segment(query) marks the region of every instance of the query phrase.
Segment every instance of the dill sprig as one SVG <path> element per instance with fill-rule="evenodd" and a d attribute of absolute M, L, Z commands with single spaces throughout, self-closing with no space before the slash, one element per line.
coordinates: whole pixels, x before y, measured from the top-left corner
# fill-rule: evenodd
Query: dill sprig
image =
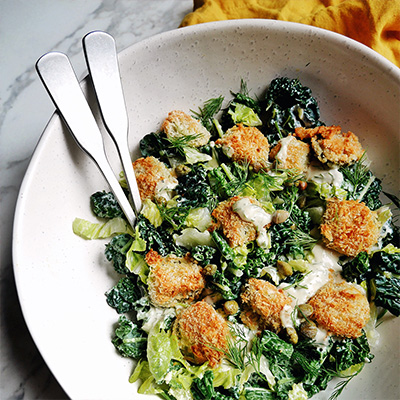
<path fill-rule="evenodd" d="M 204 103 L 203 107 L 199 107 L 199 111 L 197 112 L 191 110 L 193 117 L 199 120 L 207 130 L 211 132 L 214 127 L 213 120 L 215 116 L 221 109 L 224 99 L 223 95 L 216 98 L 212 98 L 208 100 Z"/>
<path fill-rule="evenodd" d="M 223 352 L 228 362 L 232 364 L 232 366 L 242 371 L 246 368 L 247 364 L 248 343 L 245 336 L 243 329 L 239 325 L 235 324 L 230 324 L 229 328 L 231 333 L 228 338 L 227 345 L 228 349 Z"/>
<path fill-rule="evenodd" d="M 362 370 L 365 364 L 363 364 L 358 371 L 357 371 L 348 377 L 345 378 L 348 378 L 340 382 L 335 386 L 334 390 L 328 400 L 337 400 L 345 388 L 353 378 L 359 374 Z M 338 377 L 343 377 L 339 374 L 335 373 L 331 374 Z"/>
<path fill-rule="evenodd" d="M 288 238 L 285 242 L 286 244 L 293 245 L 299 245 L 303 247 L 307 250 L 310 250 L 318 241 L 319 240 L 306 233 L 299 229 L 295 229 L 294 231 L 293 229 L 292 237 Z"/>
<path fill-rule="evenodd" d="M 358 161 L 349 168 L 341 168 L 341 172 L 346 179 L 351 184 L 352 188 L 348 195 L 350 199 L 356 199 L 357 194 L 362 185 L 364 189 L 358 196 L 358 200 L 362 200 L 363 196 L 370 186 L 375 179 L 373 175 L 367 180 L 368 174 L 370 174 L 369 166 L 366 162 L 366 154 L 365 151 Z"/>
<path fill-rule="evenodd" d="M 188 134 L 190 135 L 186 135 L 172 138 L 166 138 L 169 143 L 169 148 L 171 149 L 175 149 L 177 152 L 181 157 L 185 157 L 185 148 L 191 146 L 192 142 L 199 138 L 200 134 Z"/>

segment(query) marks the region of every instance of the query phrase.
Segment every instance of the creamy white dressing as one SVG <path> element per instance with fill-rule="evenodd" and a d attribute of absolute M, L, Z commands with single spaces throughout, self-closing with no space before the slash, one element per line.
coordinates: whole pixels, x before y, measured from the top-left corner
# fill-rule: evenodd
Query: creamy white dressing
<path fill-rule="evenodd" d="M 306 179 L 314 182 L 320 184 L 327 183 L 336 187 L 340 188 L 344 180 L 343 175 L 337 168 L 333 168 L 328 170 L 323 170 L 310 164 L 306 174 Z"/>
<path fill-rule="evenodd" d="M 288 155 L 288 146 L 295 138 L 292 136 L 287 136 L 279 141 L 279 142 L 281 146 L 275 158 L 277 161 L 283 164 L 285 163 Z"/>
<path fill-rule="evenodd" d="M 339 255 L 335 252 L 325 248 L 320 245 L 315 245 L 312 252 L 313 256 L 313 260 L 309 265 L 310 272 L 306 274 L 304 278 L 297 287 L 292 287 L 288 284 L 284 283 L 278 287 L 282 289 L 288 287 L 285 291 L 285 293 L 293 298 L 292 306 L 303 304 L 307 302 L 320 288 L 332 279 L 339 281 L 343 280 L 340 275 L 341 267 L 338 263 Z"/>
<path fill-rule="evenodd" d="M 292 305 L 290 305 L 286 304 L 281 311 L 280 316 L 283 328 L 295 328 L 294 326 L 293 319 L 293 315 L 294 309 Z M 299 321 L 296 320 L 296 325 Z"/>
<path fill-rule="evenodd" d="M 172 199 L 171 193 L 175 188 L 178 184 L 178 181 L 174 178 L 170 178 L 172 179 L 163 179 L 158 182 L 155 189 L 155 194 L 156 192 L 157 196 L 165 198 L 167 201 Z"/>
<path fill-rule="evenodd" d="M 317 332 L 315 337 L 314 338 L 316 345 L 318 345 L 320 347 L 324 347 L 328 346 L 329 342 L 329 338 L 330 336 L 326 330 L 322 328 L 318 327 L 317 328 Z"/>
<path fill-rule="evenodd" d="M 146 333 L 150 333 L 152 329 L 158 322 L 162 321 L 167 317 L 171 317 L 175 316 L 175 309 L 171 308 L 169 308 L 163 309 L 154 307 L 150 307 L 150 309 L 147 314 L 148 320 L 143 324 L 142 328 Z"/>
<path fill-rule="evenodd" d="M 246 198 L 242 198 L 234 203 L 232 208 L 235 212 L 239 214 L 240 218 L 245 221 L 253 223 L 257 230 L 258 234 L 256 241 L 259 247 L 266 248 L 270 248 L 270 238 L 266 229 L 265 226 L 271 224 L 273 215 L 268 213 L 261 207 L 255 204 L 251 203 L 250 199 Z"/>

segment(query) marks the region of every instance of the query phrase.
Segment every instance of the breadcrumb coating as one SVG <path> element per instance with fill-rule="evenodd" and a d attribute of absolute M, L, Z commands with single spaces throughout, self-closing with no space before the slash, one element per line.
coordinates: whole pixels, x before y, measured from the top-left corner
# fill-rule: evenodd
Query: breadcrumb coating
<path fill-rule="evenodd" d="M 178 339 L 180 348 L 186 359 L 196 364 L 202 364 L 207 361 L 212 369 L 219 364 L 227 350 L 228 345 L 229 329 L 227 322 L 212 306 L 204 301 L 200 301 L 190 306 L 177 316 L 173 329 Z"/>
<path fill-rule="evenodd" d="M 313 312 L 310 318 L 316 322 L 321 327 L 325 329 L 329 332 L 341 337 L 356 338 L 362 334 L 362 329 L 366 324 L 370 317 L 370 309 L 368 301 L 366 297 L 359 288 L 352 284 L 346 282 L 338 283 L 329 282 L 319 289 L 318 291 L 308 302 L 313 308 Z"/>
<path fill-rule="evenodd" d="M 368 252 L 374 244 L 376 244 L 379 238 L 381 228 L 375 211 L 371 211 L 365 204 L 352 200 L 341 200 L 333 198 L 327 200 L 326 209 L 322 219 L 321 232 L 326 246 L 342 254 L 353 257 L 363 251 Z"/>
<path fill-rule="evenodd" d="M 268 161 L 269 153 L 269 144 L 267 139 L 257 128 L 244 126 L 240 124 L 228 130 L 223 136 L 215 142 L 217 146 L 222 146 L 224 153 L 234 161 L 239 162 L 247 162 L 253 167 L 256 172 L 262 169 L 267 169 L 270 165 Z"/>
<path fill-rule="evenodd" d="M 170 139 L 176 139 L 184 137 L 193 136 L 193 138 L 187 144 L 193 147 L 199 147 L 207 144 L 210 139 L 211 135 L 207 130 L 201 123 L 200 121 L 194 118 L 182 111 L 178 110 L 174 110 L 169 113 L 167 118 L 164 121 L 160 129 L 165 132 L 166 136 Z"/>
<path fill-rule="evenodd" d="M 237 212 L 233 211 L 233 205 L 239 200 L 244 197 L 235 196 L 228 200 L 222 202 L 213 210 L 212 215 L 216 221 L 210 229 L 213 230 L 222 228 L 223 234 L 227 239 L 230 246 L 233 247 L 240 246 L 246 243 L 253 241 L 257 238 L 257 230 L 255 225 L 251 222 L 244 221 Z M 251 203 L 261 206 L 261 204 L 255 199 L 248 197 Z"/>
<path fill-rule="evenodd" d="M 282 169 L 295 169 L 299 171 L 299 172 L 303 172 L 307 170 L 309 164 L 309 160 L 310 146 L 306 143 L 299 140 L 292 136 L 289 136 L 280 140 L 275 147 L 271 149 L 270 154 L 270 160 L 274 162 L 276 167 Z"/>
<path fill-rule="evenodd" d="M 245 286 L 245 290 L 241 295 L 241 299 L 243 304 L 241 316 L 242 322 L 251 329 L 256 330 L 263 330 L 268 329 L 276 332 L 280 331 L 282 326 L 281 313 L 285 305 L 291 304 L 292 300 L 286 295 L 282 289 L 278 289 L 269 282 L 251 277 Z"/>
<path fill-rule="evenodd" d="M 356 135 L 350 131 L 346 133 L 341 131 L 341 126 L 319 126 L 319 127 L 308 129 L 301 127 L 295 128 L 295 136 L 302 140 L 307 139 L 311 139 L 311 145 L 318 159 L 323 163 L 332 163 L 338 165 L 345 165 L 354 163 L 360 159 L 364 151 Z"/>
<path fill-rule="evenodd" d="M 173 186 L 179 184 L 176 178 L 172 173 L 163 163 L 151 155 L 150 157 L 140 158 L 133 162 L 133 166 L 141 198 L 143 201 L 147 199 L 154 200 L 157 194 L 159 186 L 165 183 Z"/>
<path fill-rule="evenodd" d="M 188 254 L 183 257 L 178 257 L 173 254 L 163 257 L 155 251 L 151 250 L 146 255 L 145 260 L 150 267 L 150 271 L 148 279 L 148 290 L 151 301 L 155 306 L 162 307 L 171 307 L 183 302 L 192 302 L 198 297 L 205 286 L 205 281 L 202 272 L 202 267 Z"/>

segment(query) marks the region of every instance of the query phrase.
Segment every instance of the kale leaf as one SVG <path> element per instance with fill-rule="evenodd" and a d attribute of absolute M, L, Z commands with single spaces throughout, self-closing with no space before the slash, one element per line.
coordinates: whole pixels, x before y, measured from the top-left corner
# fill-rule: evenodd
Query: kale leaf
<path fill-rule="evenodd" d="M 328 370 L 336 371 L 338 373 L 344 371 L 354 365 L 372 361 L 374 356 L 370 353 L 370 349 L 365 332 L 360 337 L 352 339 L 348 338 L 336 341 L 333 345 L 328 357 L 325 362 L 324 367 Z"/>
<path fill-rule="evenodd" d="M 217 250 L 215 248 L 208 246 L 200 245 L 198 245 L 193 248 L 192 247 L 191 253 L 192 257 L 197 261 L 204 267 L 209 264 L 210 264 L 213 259 L 215 255 Z"/>
<path fill-rule="evenodd" d="M 238 389 L 235 387 L 229 389 L 225 389 L 222 387 L 214 387 L 213 384 L 214 378 L 214 374 L 212 370 L 207 370 L 201 378 L 196 378 L 194 379 L 190 389 L 194 400 L 238 400 L 239 396 Z"/>
<path fill-rule="evenodd" d="M 111 240 L 106 246 L 105 255 L 108 261 L 112 261 L 112 263 L 116 272 L 122 274 L 129 272 L 125 266 L 126 259 L 126 255 L 133 241 L 133 237 L 128 234 L 119 234 L 121 235 L 114 236 Z"/>
<path fill-rule="evenodd" d="M 160 227 L 156 228 L 151 224 L 147 218 L 140 214 L 137 218 L 137 224 L 141 238 L 145 240 L 147 244 L 147 248 L 158 252 L 161 256 L 165 256 L 172 253 L 178 256 L 182 256 L 184 253 L 183 249 L 176 245 L 174 241 L 172 236 L 167 228 L 163 223 Z"/>
<path fill-rule="evenodd" d="M 376 252 L 371 259 L 371 265 L 375 275 L 372 279 L 371 285 L 372 287 L 372 295 L 377 306 L 380 306 L 386 309 L 396 316 L 400 316 L 400 253 L 391 254 L 383 252 Z"/>
<path fill-rule="evenodd" d="M 139 359 L 146 354 L 147 344 L 147 335 L 145 332 L 138 328 L 138 326 L 128 319 L 126 316 L 122 315 L 119 319 L 119 323 L 117 328 L 115 330 L 115 336 L 112 340 L 113 344 L 121 355 L 125 357 L 131 357 L 129 358 Z"/>
<path fill-rule="evenodd" d="M 367 280 L 369 275 L 371 272 L 370 268 L 369 257 L 366 252 L 361 252 L 350 261 L 342 265 L 342 276 L 349 282 L 355 282 L 359 284 L 362 282 Z"/>
<path fill-rule="evenodd" d="M 116 310 L 118 314 L 122 314 L 134 310 L 136 305 L 145 295 L 145 290 L 138 279 L 137 275 L 130 275 L 124 277 L 120 279 L 118 283 L 106 293 L 106 300 L 108 305 Z"/>
<path fill-rule="evenodd" d="M 111 192 L 100 191 L 91 195 L 90 200 L 91 209 L 95 215 L 101 218 L 106 218 L 111 219 L 117 217 L 124 217 L 124 214 L 117 201 L 113 193 Z"/>
<path fill-rule="evenodd" d="M 373 300 L 377 306 L 380 306 L 389 311 L 396 316 L 400 316 L 400 253 L 395 253 L 391 254 L 383 251 L 378 251 L 370 258 L 367 253 L 363 252 L 359 253 L 356 257 L 349 261 L 344 263 L 342 267 L 342 275 L 347 281 L 359 283 L 366 282 L 368 290 L 368 296 L 369 300 Z"/>
<path fill-rule="evenodd" d="M 319 126 L 324 124 L 319 120 L 320 116 L 319 108 L 316 100 L 311 94 L 311 90 L 307 87 L 303 86 L 298 79 L 290 79 L 286 77 L 281 77 L 273 80 L 270 85 L 263 104 L 266 114 L 262 116 L 265 121 L 267 130 L 266 135 L 271 146 L 274 146 L 281 138 L 286 137 L 289 133 L 293 133 L 296 127 L 302 126 L 308 128 Z"/>
<path fill-rule="evenodd" d="M 213 211 L 217 203 L 217 198 L 209 184 L 207 171 L 200 163 L 192 166 L 190 172 L 178 178 L 179 185 L 174 189 L 181 197 L 178 201 L 179 207 L 189 208 L 206 207 Z"/>

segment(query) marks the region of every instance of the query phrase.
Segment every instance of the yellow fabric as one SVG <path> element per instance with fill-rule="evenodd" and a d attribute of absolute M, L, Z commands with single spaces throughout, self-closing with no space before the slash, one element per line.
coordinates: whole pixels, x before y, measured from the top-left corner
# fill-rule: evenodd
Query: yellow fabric
<path fill-rule="evenodd" d="M 211 21 L 246 18 L 255 18 L 272 19 L 302 23 L 330 30 L 339 33 L 356 40 L 370 47 L 400 67 L 400 0 L 195 0 L 195 11 L 189 14 L 183 19 L 181 26 L 187 26 Z"/>

